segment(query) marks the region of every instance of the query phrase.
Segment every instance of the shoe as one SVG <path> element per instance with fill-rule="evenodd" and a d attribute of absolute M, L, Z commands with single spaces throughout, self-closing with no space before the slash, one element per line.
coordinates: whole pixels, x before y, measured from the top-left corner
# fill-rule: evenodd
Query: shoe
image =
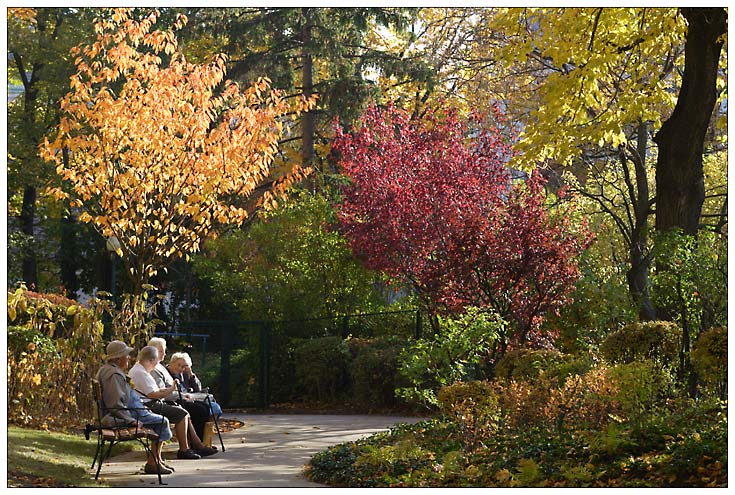
<path fill-rule="evenodd" d="M 175 468 L 173 466 L 169 465 L 165 462 L 161 462 L 161 466 L 164 467 L 169 470 L 173 472 L 175 472 Z"/>
<path fill-rule="evenodd" d="M 200 449 L 196 449 L 195 451 L 200 457 L 204 457 L 212 455 L 218 452 L 217 451 L 217 450 L 206 446 Z"/>
<path fill-rule="evenodd" d="M 149 464 L 145 464 L 144 469 L 144 473 L 147 474 L 158 474 L 158 472 L 155 466 L 150 466 Z M 172 471 L 168 469 L 162 465 L 161 467 L 160 465 L 160 474 L 163 475 L 167 475 L 172 473 Z"/>
<path fill-rule="evenodd" d="M 189 450 L 183 451 L 179 450 L 177 453 L 177 458 L 180 459 L 190 459 L 192 460 L 201 458 L 201 456 L 191 449 L 187 449 Z"/>

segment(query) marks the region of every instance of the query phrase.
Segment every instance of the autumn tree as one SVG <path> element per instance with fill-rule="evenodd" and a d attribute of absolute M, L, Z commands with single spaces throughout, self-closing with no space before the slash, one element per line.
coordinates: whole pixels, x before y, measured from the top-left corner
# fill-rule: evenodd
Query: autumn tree
<path fill-rule="evenodd" d="M 514 78 L 500 78 L 499 63 L 492 55 L 500 44 L 502 36 L 489 27 L 497 12 L 495 8 L 454 7 L 450 8 L 416 8 L 414 23 L 404 30 L 378 31 L 371 33 L 371 44 L 385 51 L 391 51 L 399 54 L 399 63 L 409 67 L 426 67 L 429 77 L 406 77 L 388 72 L 380 72 L 376 82 L 380 86 L 382 96 L 409 110 L 418 116 L 428 109 L 440 107 L 447 102 L 465 116 L 473 109 L 488 110 L 497 100 L 510 100 L 508 85 L 503 82 L 512 83 Z M 520 101 L 514 101 L 512 106 L 505 107 L 509 115 L 518 111 Z"/>
<path fill-rule="evenodd" d="M 685 20 L 677 9 L 653 8 L 620 9 L 598 8 L 558 8 L 524 9 L 502 9 L 490 25 L 506 39 L 495 55 L 505 64 L 507 77 L 518 78 L 536 99 L 524 121 L 524 131 L 519 142 L 518 161 L 530 167 L 545 162 L 552 171 L 573 170 L 579 182 L 578 191 L 590 198 L 618 230 L 627 247 L 629 266 L 626 274 L 631 295 L 641 310 L 641 318 L 650 319 L 657 317 L 649 295 L 649 272 L 652 259 L 649 237 L 649 217 L 655 213 L 657 221 L 670 210 L 668 198 L 684 198 L 668 186 L 662 187 L 660 179 L 668 173 L 660 154 L 657 163 L 651 140 L 665 124 L 678 100 L 673 95 L 685 96 L 681 77 L 682 57 L 689 34 Z M 716 77 L 710 81 L 714 91 Z M 699 208 L 690 211 L 700 216 Z"/>
<path fill-rule="evenodd" d="M 499 112 L 492 126 L 479 126 L 480 121 L 459 120 L 453 111 L 446 110 L 441 114 L 430 113 L 423 119 L 412 119 L 406 111 L 390 106 L 384 110 L 371 106 L 360 119 L 358 127 L 351 132 L 338 130 L 334 146 L 342 169 L 352 182 L 345 189 L 340 211 L 342 228 L 349 238 L 353 250 L 370 268 L 383 271 L 396 280 L 410 283 L 434 312 L 460 312 L 469 306 L 486 307 L 513 323 L 511 332 L 500 341 L 500 354 L 510 344 L 550 344 L 550 336 L 537 332 L 544 315 L 563 304 L 578 274 L 575 258 L 589 243 L 585 228 L 575 229 L 568 205 L 553 213 L 547 206 L 542 177 L 534 173 L 528 181 L 515 180 L 506 165 L 513 152 L 503 129 L 507 126 Z"/>
<path fill-rule="evenodd" d="M 64 184 L 53 191 L 59 199 L 69 199 L 73 208 L 81 209 L 80 221 L 89 222 L 118 250 L 136 295 L 150 278 L 172 261 L 199 250 L 204 239 L 217 225 L 240 224 L 248 217 L 256 188 L 270 176 L 272 162 L 289 115 L 312 105 L 313 101 L 288 106 L 264 77 L 244 90 L 225 78 L 226 56 L 216 54 L 209 64 L 189 64 L 178 50 L 176 31 L 184 26 L 187 18 L 180 16 L 172 29 L 154 30 L 160 12 L 151 10 L 141 19 L 134 18 L 132 9 L 114 9 L 96 24 L 97 40 L 74 50 L 77 72 L 71 77 L 71 90 L 60 103 L 63 113 L 56 135 L 42 146 L 42 156 L 53 163 Z M 277 180 L 272 191 L 259 197 L 259 205 L 273 204 L 274 196 L 306 172 L 296 165 L 291 173 Z"/>

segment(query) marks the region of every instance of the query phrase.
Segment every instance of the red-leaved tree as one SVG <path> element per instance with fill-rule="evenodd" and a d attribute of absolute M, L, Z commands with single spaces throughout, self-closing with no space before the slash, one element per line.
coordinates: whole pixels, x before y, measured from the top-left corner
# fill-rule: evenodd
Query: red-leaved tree
<path fill-rule="evenodd" d="M 341 227 L 349 239 L 353 250 L 370 268 L 382 271 L 398 282 L 409 281 L 432 312 L 456 313 L 471 305 L 493 309 L 511 324 L 500 344 L 500 355 L 510 345 L 550 345 L 554 336 L 542 335 L 539 330 L 543 315 L 564 305 L 579 273 L 575 258 L 589 245 L 590 237 L 584 226 L 574 226 L 569 215 L 570 203 L 552 213 L 548 207 L 542 177 L 534 172 L 528 180 L 514 180 L 506 164 L 512 153 L 510 141 L 502 131 L 505 127 L 501 113 L 496 111 L 492 125 L 484 125 L 477 119 L 461 120 L 450 110 L 413 120 L 407 112 L 390 105 L 383 111 L 373 104 L 361 117 L 357 127 L 350 132 L 338 129 L 333 147 L 343 171 L 352 180 L 345 189 L 339 210 Z"/>

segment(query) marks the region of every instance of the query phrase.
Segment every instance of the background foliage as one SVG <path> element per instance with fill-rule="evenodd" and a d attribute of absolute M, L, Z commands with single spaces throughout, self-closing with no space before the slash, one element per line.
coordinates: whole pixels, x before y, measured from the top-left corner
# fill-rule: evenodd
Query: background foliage
<path fill-rule="evenodd" d="M 88 308 L 58 295 L 44 295 L 24 290 L 20 288 L 8 294 L 8 421 L 14 423 L 45 428 L 79 426 L 80 422 L 93 419 L 96 413 L 91 395 L 91 380 L 100 364 L 100 358 L 104 351 L 102 317 L 104 306 L 96 304 Z"/>

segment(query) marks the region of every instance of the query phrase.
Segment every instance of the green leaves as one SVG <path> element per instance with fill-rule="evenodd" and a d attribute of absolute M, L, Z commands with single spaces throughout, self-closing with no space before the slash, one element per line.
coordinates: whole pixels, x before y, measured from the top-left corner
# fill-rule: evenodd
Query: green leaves
<path fill-rule="evenodd" d="M 508 36 L 507 42 L 500 50 L 500 59 L 529 75 L 528 83 L 537 84 L 539 100 L 529 115 L 518 147 L 521 152 L 516 161 L 519 165 L 527 168 L 550 158 L 567 166 L 588 147 L 618 146 L 627 142 L 625 127 L 640 121 L 650 121 L 654 129 L 659 127 L 663 119 L 673 108 L 678 80 L 672 68 L 682 62 L 678 57 L 685 33 L 685 23 L 675 9 L 653 8 L 558 8 L 522 9 L 513 8 L 504 10 L 492 26 L 501 32 L 518 33 L 518 37 Z M 519 24 L 527 28 L 519 31 Z"/>

